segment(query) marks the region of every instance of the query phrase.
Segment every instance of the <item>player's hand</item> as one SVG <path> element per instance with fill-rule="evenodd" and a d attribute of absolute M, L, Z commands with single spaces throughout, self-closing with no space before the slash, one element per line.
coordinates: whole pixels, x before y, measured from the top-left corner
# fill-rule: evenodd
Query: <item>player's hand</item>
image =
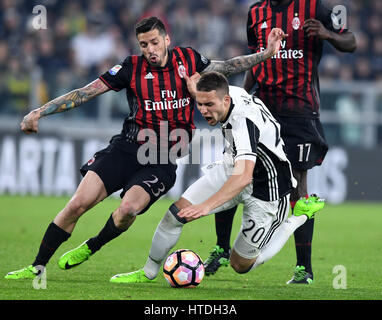
<path fill-rule="evenodd" d="M 329 30 L 325 28 L 323 24 L 318 20 L 314 19 L 307 19 L 304 23 L 303 28 L 302 26 L 303 31 L 305 31 L 308 37 L 312 37 L 314 36 L 319 38 L 320 39 L 325 40 L 329 38 L 330 34 Z"/>
<path fill-rule="evenodd" d="M 191 94 L 192 98 L 195 98 L 196 94 L 196 84 L 199 80 L 201 76 L 200 75 L 200 74 L 196 72 L 190 77 L 185 73 L 183 74 L 183 78 L 185 79 L 189 93 Z"/>
<path fill-rule="evenodd" d="M 178 214 L 179 217 L 184 218 L 188 221 L 191 221 L 207 215 L 209 214 L 210 210 L 208 206 L 201 204 L 197 204 L 199 205 L 192 205 L 183 209 L 180 210 Z"/>
<path fill-rule="evenodd" d="M 272 56 L 276 54 L 279 50 L 281 45 L 281 41 L 287 37 L 288 37 L 288 34 L 286 34 L 279 28 L 273 28 L 268 36 L 268 43 L 266 51 L 268 52 L 269 56 Z"/>
<path fill-rule="evenodd" d="M 20 125 L 21 130 L 25 133 L 27 134 L 36 133 L 38 132 L 38 125 L 39 115 L 38 111 L 34 110 L 33 110 L 24 117 Z"/>

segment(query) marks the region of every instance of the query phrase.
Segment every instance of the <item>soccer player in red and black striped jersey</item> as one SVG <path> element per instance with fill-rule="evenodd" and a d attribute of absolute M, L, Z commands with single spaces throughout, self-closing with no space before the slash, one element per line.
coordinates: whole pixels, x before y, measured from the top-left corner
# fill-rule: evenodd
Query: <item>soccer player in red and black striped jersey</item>
<path fill-rule="evenodd" d="M 59 246 L 69 238 L 78 220 L 84 213 L 114 192 L 122 189 L 120 205 L 112 214 L 98 235 L 90 239 L 77 248 L 63 255 L 59 260 L 59 268 L 69 269 L 82 263 L 103 246 L 129 228 L 138 214 L 142 214 L 174 185 L 176 176 L 176 163 L 168 152 L 170 142 L 181 140 L 187 145 L 192 136 L 194 104 L 193 94 L 187 86 L 195 76 L 204 71 L 218 71 L 226 75 L 242 72 L 271 57 L 279 50 L 280 44 L 285 35 L 279 28 L 270 33 L 267 49 L 263 52 L 233 58 L 226 61 L 211 61 L 200 54 L 194 49 L 177 47 L 170 49 L 170 38 L 162 21 L 155 17 L 148 17 L 136 24 L 136 35 L 142 56 L 128 56 L 121 64 L 115 66 L 88 85 L 53 100 L 26 115 L 21 124 L 21 129 L 26 133 L 37 132 L 39 119 L 44 116 L 69 110 L 80 105 L 93 98 L 110 90 L 118 91 L 125 88 L 131 112 L 125 119 L 121 133 L 112 138 L 108 147 L 96 153 L 93 158 L 80 169 L 84 177 L 70 201 L 49 226 L 43 238 L 36 259 L 30 266 L 7 274 L 7 279 L 34 278 L 38 272 L 36 266 L 45 266 Z M 145 159 L 141 147 L 146 144 L 147 137 L 150 148 L 148 153 L 160 150 L 160 155 Z"/>
<path fill-rule="evenodd" d="M 281 135 L 285 143 L 286 152 L 292 165 L 294 175 L 298 182 L 298 187 L 291 193 L 291 205 L 292 209 L 297 199 L 308 196 L 307 185 L 307 170 L 322 163 L 328 149 L 323 130 L 319 118 L 319 108 L 320 104 L 318 70 L 318 66 L 322 53 L 324 39 L 338 50 L 344 52 L 353 52 L 356 47 L 356 41 L 352 32 L 346 28 L 345 17 L 338 17 L 319 0 L 265 0 L 257 2 L 251 6 L 248 13 L 247 28 L 248 47 L 253 52 L 263 52 L 266 38 L 272 28 L 280 28 L 289 36 L 282 41 L 282 45 L 278 53 L 270 59 L 254 67 L 245 73 L 244 88 L 249 92 L 255 87 L 255 95 L 263 101 L 281 125 Z M 313 277 L 311 262 L 311 245 L 313 234 L 314 218 L 294 232 L 297 260 L 294 276 L 288 283 L 312 283 Z M 233 216 L 217 213 L 215 217 L 217 238 L 217 248 L 212 254 L 206 269 L 206 273 L 214 273 L 220 265 L 217 261 L 229 250 L 230 234 Z"/>

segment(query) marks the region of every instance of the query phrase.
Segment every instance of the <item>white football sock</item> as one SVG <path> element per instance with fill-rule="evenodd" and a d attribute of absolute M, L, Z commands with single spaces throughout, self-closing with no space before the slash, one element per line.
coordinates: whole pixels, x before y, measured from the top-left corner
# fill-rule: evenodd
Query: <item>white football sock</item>
<path fill-rule="evenodd" d="M 157 227 L 153 237 L 150 251 L 149 256 L 143 269 L 144 269 L 145 275 L 150 279 L 156 278 L 162 263 L 167 256 L 170 250 L 177 242 L 181 234 L 182 230 L 184 224 L 178 221 L 170 211 L 169 209 Z"/>
<path fill-rule="evenodd" d="M 296 216 L 292 215 L 282 223 L 280 227 L 276 229 L 276 230 L 270 241 L 262 248 L 260 253 L 251 269 L 253 269 L 269 260 L 278 253 L 285 244 L 289 238 L 294 232 L 297 228 L 304 224 L 308 217 L 304 215 L 300 216 Z"/>

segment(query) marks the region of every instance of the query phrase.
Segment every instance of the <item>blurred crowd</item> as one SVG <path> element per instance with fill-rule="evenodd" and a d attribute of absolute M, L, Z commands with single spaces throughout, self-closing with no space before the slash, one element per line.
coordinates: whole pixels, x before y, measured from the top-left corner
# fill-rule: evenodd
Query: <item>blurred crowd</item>
<path fill-rule="evenodd" d="M 225 59 L 235 56 L 248 53 L 246 35 L 246 24 L 248 8 L 256 0 L 198 0 L 194 1 L 180 0 L 71 0 L 67 1 L 59 0 L 0 0 L 0 97 L 1 101 L 0 114 L 24 115 L 35 104 L 40 105 L 58 96 L 88 83 L 130 54 L 139 54 L 134 31 L 134 25 L 141 17 L 153 15 L 161 17 L 167 26 L 173 45 L 192 46 L 211 59 Z M 320 67 L 321 79 L 342 80 L 382 80 L 382 19 L 382 0 L 359 1 L 345 1 L 341 2 L 347 7 L 348 25 L 356 35 L 358 43 L 357 54 L 340 54 L 326 44 Z M 32 12 L 35 5 L 43 5 L 47 12 L 47 22 L 46 29 L 35 29 L 34 24 L 37 14 Z M 91 102 L 75 114 L 92 117 L 97 117 Z M 330 7 L 338 1 L 326 0 Z M 242 77 L 233 80 L 241 85 Z M 118 117 L 118 107 L 115 112 Z"/>

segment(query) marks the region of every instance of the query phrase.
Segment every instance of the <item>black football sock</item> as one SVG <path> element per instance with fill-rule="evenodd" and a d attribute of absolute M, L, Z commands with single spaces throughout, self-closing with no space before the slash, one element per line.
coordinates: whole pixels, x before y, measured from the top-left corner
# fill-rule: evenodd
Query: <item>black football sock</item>
<path fill-rule="evenodd" d="M 217 239 L 217 245 L 224 249 L 225 252 L 229 252 L 230 248 L 230 239 L 233 221 L 234 216 L 237 208 L 237 206 L 236 206 L 232 208 L 215 214 L 215 224 Z"/>
<path fill-rule="evenodd" d="M 48 227 L 45 233 L 42 241 L 37 255 L 32 265 L 35 266 L 40 265 L 45 266 L 53 255 L 60 245 L 68 239 L 71 235 L 52 222 Z"/>
<path fill-rule="evenodd" d="M 314 223 L 314 219 L 308 219 L 302 226 L 295 230 L 294 235 L 296 250 L 297 261 L 296 265 L 300 266 L 304 266 L 306 271 L 313 275 L 311 263 L 311 244 L 313 236 Z"/>
<path fill-rule="evenodd" d="M 99 233 L 98 235 L 90 239 L 86 242 L 89 248 L 93 254 L 97 251 L 104 245 L 110 241 L 117 237 L 125 231 L 127 230 L 124 230 L 120 229 L 115 226 L 114 221 L 112 215 L 110 217 L 103 228 Z"/>

